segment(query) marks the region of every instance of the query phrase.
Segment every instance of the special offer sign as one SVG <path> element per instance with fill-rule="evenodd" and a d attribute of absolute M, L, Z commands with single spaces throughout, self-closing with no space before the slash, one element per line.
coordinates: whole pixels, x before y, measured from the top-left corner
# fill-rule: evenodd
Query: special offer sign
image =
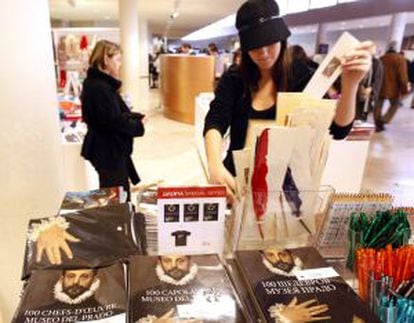
<path fill-rule="evenodd" d="M 224 230 L 226 199 L 226 190 L 224 186 L 198 186 L 194 187 L 158 187 L 158 251 L 160 255 L 171 254 L 204 254 L 215 253 L 222 254 L 224 246 Z"/>

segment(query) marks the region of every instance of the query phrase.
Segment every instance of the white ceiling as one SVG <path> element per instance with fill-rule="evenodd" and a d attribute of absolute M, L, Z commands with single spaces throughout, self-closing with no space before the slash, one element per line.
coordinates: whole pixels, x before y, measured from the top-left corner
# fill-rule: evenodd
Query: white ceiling
<path fill-rule="evenodd" d="M 168 35 L 174 37 L 180 37 L 195 30 L 222 18 L 235 12 L 245 0 L 137 0 L 138 4 L 138 14 L 148 21 L 149 28 L 152 33 L 164 34 L 169 23 L 171 24 L 170 29 Z M 52 19 L 77 22 L 82 21 L 118 21 L 118 0 L 49 0 L 50 13 Z M 176 9 L 180 15 L 171 23 L 170 19 L 170 16 Z M 75 1 L 76 6 L 72 7 L 68 2 Z"/>
<path fill-rule="evenodd" d="M 157 34 L 164 34 L 168 28 L 168 36 L 172 38 L 181 37 L 200 28 L 212 23 L 237 11 L 238 7 L 246 0 L 137 0 L 138 4 L 138 14 L 148 22 L 150 32 Z M 99 22 L 112 22 L 116 27 L 118 18 L 118 0 L 49 0 L 50 11 L 52 19 L 74 22 L 91 21 L 97 21 L 96 26 L 99 26 Z M 389 25 L 391 20 L 391 15 L 386 15 L 365 19 L 358 19 L 328 23 L 328 30 L 349 30 L 361 28 L 372 28 Z M 293 33 L 314 33 L 317 29 L 317 25 L 308 25 L 306 26 L 298 26 L 292 27 Z M 409 12 L 407 18 L 407 24 L 414 23 L 414 12 Z M 170 16 L 176 9 L 180 15 L 171 22 Z M 76 3 L 74 7 L 69 2 Z"/>

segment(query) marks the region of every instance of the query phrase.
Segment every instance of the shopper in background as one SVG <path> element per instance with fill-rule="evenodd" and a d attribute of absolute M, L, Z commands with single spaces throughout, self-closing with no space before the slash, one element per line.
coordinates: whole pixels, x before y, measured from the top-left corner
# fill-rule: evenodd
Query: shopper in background
<path fill-rule="evenodd" d="M 237 50 L 233 52 L 232 63 L 228 68 L 227 70 L 231 72 L 239 71 L 238 70 L 241 63 L 241 51 L 242 50 L 238 49 Z"/>
<path fill-rule="evenodd" d="M 149 56 L 149 85 L 151 89 L 158 88 L 158 85 L 159 73 L 157 65 L 159 65 L 158 63 L 159 57 L 159 53 L 155 54 L 156 55 L 151 54 L 147 55 Z"/>
<path fill-rule="evenodd" d="M 411 105 L 411 109 L 414 109 L 414 59 L 409 63 L 408 70 L 408 76 L 411 87 L 411 92 L 412 98 Z"/>
<path fill-rule="evenodd" d="M 208 46 L 208 54 L 212 56 L 218 55 L 219 53 L 219 51 L 217 45 L 214 43 L 209 43 Z"/>
<path fill-rule="evenodd" d="M 388 123 L 391 121 L 400 105 L 402 95 L 409 93 L 409 86 L 406 62 L 403 56 L 396 52 L 396 47 L 397 43 L 394 41 L 388 45 L 388 49 L 385 55 L 380 58 L 384 68 L 384 77 L 378 101 L 374 109 L 374 119 L 377 133 L 385 130 L 384 124 Z M 390 106 L 385 114 L 383 116 L 382 111 L 385 100 L 390 100 Z"/>
<path fill-rule="evenodd" d="M 220 55 L 217 45 L 214 43 L 210 43 L 208 46 L 208 55 L 214 57 L 214 66 L 215 86 L 223 73 L 224 72 L 224 68 L 225 66 L 221 56 Z"/>
<path fill-rule="evenodd" d="M 251 0 L 244 3 L 237 12 L 236 23 L 240 38 L 242 55 L 240 71 L 235 71 L 226 72 L 222 77 L 215 92 L 215 98 L 210 105 L 210 109 L 206 117 L 204 130 L 210 182 L 225 185 L 227 189 L 228 199 L 230 203 L 234 201 L 236 187 L 234 178 L 235 172 L 232 151 L 244 148 L 249 119 L 275 119 L 277 110 L 276 103 L 276 96 L 278 91 L 302 91 L 312 75 L 311 70 L 306 74 L 296 74 L 290 68 L 286 42 L 290 32 L 280 14 L 278 4 L 273 0 Z M 349 53 L 342 59 L 342 93 L 339 101 L 335 118 L 330 129 L 335 139 L 342 139 L 347 135 L 352 127 L 355 111 L 355 100 L 359 83 L 371 66 L 371 52 L 373 48 L 372 42 L 364 42 L 354 49 L 350 49 Z M 223 162 L 221 158 L 221 151 L 223 136 L 230 126 L 230 146 L 227 156 Z"/>
<path fill-rule="evenodd" d="M 133 138 L 144 135 L 143 114 L 131 112 L 120 95 L 119 91 L 121 86 L 120 73 L 122 55 L 120 46 L 106 40 L 102 40 L 97 43 L 90 56 L 87 77 L 84 82 L 82 95 L 81 96 L 83 121 L 88 125 L 88 131 L 83 143 L 81 155 L 86 159 L 90 161 L 98 173 L 101 188 L 117 186 L 123 186 L 129 195 L 129 179 L 134 184 L 138 183 L 140 179 L 135 169 L 131 156 L 133 148 Z"/>
<path fill-rule="evenodd" d="M 356 110 L 356 115 L 355 119 L 365 121 L 367 121 L 367 119 L 369 112 L 373 111 L 374 107 L 376 106 L 383 81 L 383 66 L 381 61 L 377 58 L 373 56 L 372 59 L 372 67 L 368 73 L 360 83 L 357 97 Z"/>
<path fill-rule="evenodd" d="M 185 43 L 181 45 L 179 49 L 179 53 L 182 54 L 186 54 L 190 55 L 193 54 L 192 50 L 192 46 L 190 44 L 186 43 Z"/>
<path fill-rule="evenodd" d="M 294 45 L 289 48 L 289 49 L 292 59 L 292 60 L 301 62 L 303 64 L 314 71 L 318 68 L 319 64 L 313 61 L 306 53 L 303 47 L 299 45 Z"/>

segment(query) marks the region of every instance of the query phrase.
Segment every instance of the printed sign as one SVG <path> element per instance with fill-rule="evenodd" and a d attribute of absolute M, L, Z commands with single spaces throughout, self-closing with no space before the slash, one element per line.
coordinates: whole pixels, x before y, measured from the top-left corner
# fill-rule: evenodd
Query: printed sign
<path fill-rule="evenodd" d="M 158 223 L 158 251 L 160 255 L 175 253 L 183 254 L 218 253 L 222 253 L 224 244 L 224 215 L 226 204 L 226 191 L 224 186 L 206 186 L 204 187 L 162 187 L 158 188 L 158 208 L 159 212 Z"/>

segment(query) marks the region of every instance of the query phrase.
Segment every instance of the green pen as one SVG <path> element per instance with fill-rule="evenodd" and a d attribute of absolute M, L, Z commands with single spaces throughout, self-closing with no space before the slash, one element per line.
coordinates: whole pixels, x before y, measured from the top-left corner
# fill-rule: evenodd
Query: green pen
<path fill-rule="evenodd" d="M 368 225 L 368 219 L 365 213 L 361 212 L 363 213 L 360 213 L 360 217 L 361 227 L 360 229 L 361 233 L 360 232 L 361 238 L 361 244 L 364 245 L 364 233 L 366 232 Z"/>
<path fill-rule="evenodd" d="M 392 226 L 398 219 L 398 217 L 392 217 L 387 224 L 375 235 L 373 239 L 368 242 L 367 245 L 368 247 L 372 247 L 377 240 L 392 227 Z"/>
<path fill-rule="evenodd" d="M 349 269 L 353 270 L 354 265 L 354 261 L 356 245 L 356 237 L 358 225 L 357 224 L 357 220 L 358 222 L 357 216 L 355 212 L 354 211 L 351 215 L 348 230 L 348 236 L 350 244 L 349 247 L 349 251 L 346 265 Z"/>
<path fill-rule="evenodd" d="M 366 232 L 363 236 L 363 241 L 364 243 L 369 240 L 371 233 L 376 232 L 376 228 L 378 222 L 379 223 L 381 219 L 380 220 L 380 216 L 378 216 L 378 211 L 377 214 L 371 222 Z"/>
<path fill-rule="evenodd" d="M 395 239 L 395 237 L 401 235 L 402 231 L 404 231 L 406 229 L 405 224 L 401 222 L 401 223 L 398 224 L 393 233 L 390 237 L 390 239 Z"/>

